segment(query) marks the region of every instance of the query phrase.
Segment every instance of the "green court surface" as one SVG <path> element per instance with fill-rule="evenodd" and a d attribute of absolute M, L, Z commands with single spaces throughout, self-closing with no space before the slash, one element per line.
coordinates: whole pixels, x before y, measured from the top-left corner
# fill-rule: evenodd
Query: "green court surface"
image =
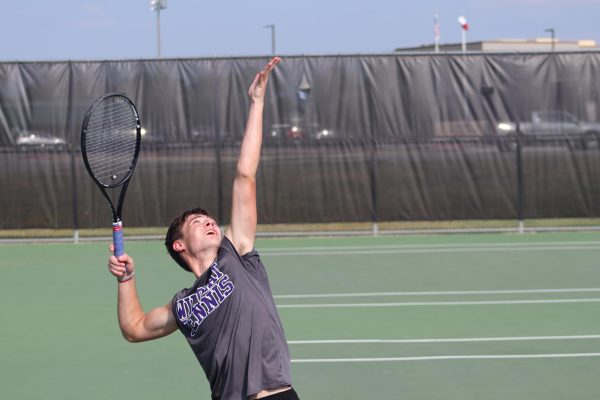
<path fill-rule="evenodd" d="M 294 384 L 302 399 L 440 399 L 444 400 L 507 399 L 600 399 L 600 233 L 564 233 L 560 234 L 509 234 L 287 239 L 260 239 L 256 245 L 268 270 L 290 346 Z M 106 270 L 108 243 L 58 244 L 0 244 L 0 399 L 209 399 L 209 390 L 203 373 L 180 333 L 156 341 L 130 345 L 121 338 L 116 321 L 116 283 Z M 136 261 L 138 290 L 145 310 L 168 303 L 175 292 L 195 279 L 170 261 L 161 243 L 128 241 L 125 249 Z"/>

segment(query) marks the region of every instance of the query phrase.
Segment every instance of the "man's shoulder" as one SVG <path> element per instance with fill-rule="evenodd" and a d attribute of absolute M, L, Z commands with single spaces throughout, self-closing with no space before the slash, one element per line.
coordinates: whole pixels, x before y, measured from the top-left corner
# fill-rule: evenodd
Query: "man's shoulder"
<path fill-rule="evenodd" d="M 219 252 L 223 251 L 227 252 L 232 253 L 239 256 L 239 255 L 235 247 L 231 241 L 228 237 L 224 236 L 222 240 L 221 241 L 219 248 Z"/>
<path fill-rule="evenodd" d="M 226 251 L 235 255 L 239 258 L 242 259 L 246 257 L 255 253 L 257 251 L 253 248 L 248 251 L 241 253 L 238 250 L 232 242 L 228 237 L 224 236 L 220 244 L 219 251 Z"/>

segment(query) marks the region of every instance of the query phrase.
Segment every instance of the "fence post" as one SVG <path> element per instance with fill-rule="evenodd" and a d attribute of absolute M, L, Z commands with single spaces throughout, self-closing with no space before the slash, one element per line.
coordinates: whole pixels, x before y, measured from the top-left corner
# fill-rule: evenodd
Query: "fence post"
<path fill-rule="evenodd" d="M 517 209 L 518 227 L 518 231 L 520 234 L 524 233 L 524 188 L 523 166 L 522 157 L 522 134 L 519 121 L 517 119 L 516 124 L 517 146 L 516 156 L 517 178 Z"/>
<path fill-rule="evenodd" d="M 71 172 L 72 194 L 72 200 L 73 234 L 73 241 L 75 244 L 79 243 L 79 230 L 78 207 L 78 195 L 76 174 L 75 159 L 75 154 L 76 148 L 70 143 L 68 146 L 68 150 L 70 154 Z"/>
<path fill-rule="evenodd" d="M 372 137 L 370 141 L 371 143 L 370 150 L 370 177 L 371 199 L 371 214 L 372 230 L 373 236 L 378 236 L 379 232 L 378 220 L 377 205 L 377 184 L 376 151 L 376 140 Z"/>
<path fill-rule="evenodd" d="M 71 61 L 68 62 L 69 68 L 68 72 L 69 76 L 69 82 L 67 108 L 67 112 L 66 115 L 67 121 L 65 125 L 66 129 L 68 147 L 67 147 L 70 156 L 71 172 L 72 208 L 73 232 L 73 241 L 75 244 L 79 243 L 78 193 L 76 171 L 77 171 L 75 161 L 75 153 L 77 150 L 77 146 L 73 144 L 71 138 L 75 136 L 70 134 L 73 129 L 72 120 L 74 110 L 73 97 L 74 86 L 73 83 L 73 66 Z"/>

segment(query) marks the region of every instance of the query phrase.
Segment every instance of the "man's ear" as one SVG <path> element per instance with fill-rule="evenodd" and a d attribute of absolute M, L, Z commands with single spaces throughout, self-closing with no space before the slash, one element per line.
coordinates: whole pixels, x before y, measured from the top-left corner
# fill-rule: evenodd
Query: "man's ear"
<path fill-rule="evenodd" d="M 185 246 L 182 240 L 176 240 L 173 244 L 172 246 L 175 251 L 179 253 L 185 250 Z"/>

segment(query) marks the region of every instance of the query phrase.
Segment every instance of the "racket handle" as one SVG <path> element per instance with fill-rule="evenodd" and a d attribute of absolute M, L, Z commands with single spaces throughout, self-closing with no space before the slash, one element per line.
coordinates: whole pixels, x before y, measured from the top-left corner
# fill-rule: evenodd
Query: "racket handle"
<path fill-rule="evenodd" d="M 113 224 L 113 234 L 114 256 L 118 257 L 124 254 L 124 245 L 123 234 L 122 223 L 123 222 L 119 221 Z"/>
<path fill-rule="evenodd" d="M 123 234 L 122 223 L 123 222 L 119 221 L 113 224 L 113 238 L 114 252 L 114 256 L 118 257 L 124 254 L 124 241 Z M 127 265 L 124 266 L 126 271 L 124 276 L 116 279 L 120 282 L 125 282 L 131 279 L 133 275 L 133 271 L 130 271 Z"/>

